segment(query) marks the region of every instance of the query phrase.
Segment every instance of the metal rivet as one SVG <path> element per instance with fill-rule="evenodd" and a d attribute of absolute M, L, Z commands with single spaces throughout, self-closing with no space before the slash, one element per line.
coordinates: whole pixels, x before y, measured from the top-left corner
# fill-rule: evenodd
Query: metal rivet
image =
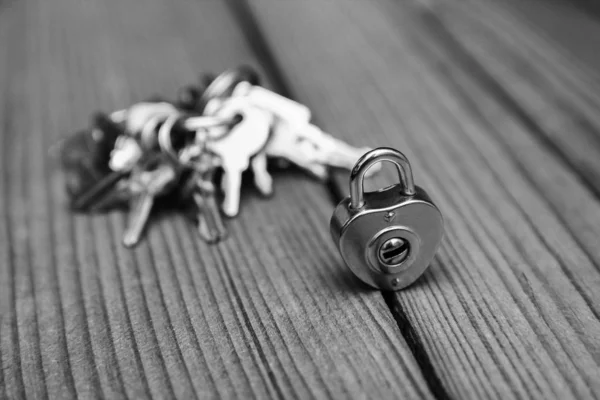
<path fill-rule="evenodd" d="M 389 223 L 395 219 L 395 213 L 390 211 L 384 217 L 385 221 Z"/>

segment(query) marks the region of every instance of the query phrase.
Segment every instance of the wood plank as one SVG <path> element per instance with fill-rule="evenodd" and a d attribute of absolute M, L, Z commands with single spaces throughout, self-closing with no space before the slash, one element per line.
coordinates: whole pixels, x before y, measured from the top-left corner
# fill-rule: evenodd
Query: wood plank
<path fill-rule="evenodd" d="M 157 92 L 172 95 L 179 85 L 192 81 L 199 70 L 220 70 L 244 62 L 257 63 L 229 11 L 222 2 L 186 0 L 108 1 L 14 1 L 0 13 L 0 69 L 2 145 L 0 287 L 0 398 L 34 398 L 196 398 L 308 398 L 373 397 L 432 398 L 430 390 L 380 293 L 364 291 L 342 265 L 328 237 L 329 195 L 325 187 L 296 172 L 276 175 L 276 195 L 268 201 L 259 198 L 254 190 L 246 188 L 241 217 L 228 221 L 232 238 L 216 247 L 201 244 L 191 224 L 178 215 L 163 215 L 150 224 L 145 241 L 132 252 L 119 244 L 127 218 L 119 212 L 96 216 L 74 215 L 66 210 L 62 177 L 46 154 L 48 146 L 63 135 L 87 124 L 88 116 L 95 109 L 116 109 Z"/>
<path fill-rule="evenodd" d="M 506 90 L 506 94 L 520 109 L 524 118 L 528 118 L 539 136 L 573 168 L 577 170 L 583 179 L 597 195 L 600 191 L 599 181 L 600 173 L 600 140 L 597 133 L 600 126 L 600 120 L 597 110 L 600 105 L 600 98 L 592 88 L 598 86 L 600 77 L 562 51 L 555 42 L 538 34 L 527 21 L 513 15 L 517 14 L 511 7 L 494 5 L 493 2 L 466 4 L 461 2 L 451 3 L 443 2 L 431 7 L 447 28 L 460 42 L 475 61 L 488 71 L 489 79 Z M 553 14 L 566 15 L 559 3 L 553 10 Z M 595 36 L 591 34 L 590 47 Z"/>
<path fill-rule="evenodd" d="M 536 0 L 530 0 L 525 2 L 511 1 L 500 3 L 490 3 L 491 6 L 500 6 L 503 12 L 497 13 L 505 19 L 517 22 L 516 26 L 525 27 L 534 33 L 528 36 L 532 39 L 550 42 L 550 46 L 541 46 L 542 50 L 558 53 L 564 56 L 558 66 L 567 65 L 571 68 L 579 69 L 586 68 L 588 73 L 594 74 L 600 66 L 600 59 L 597 50 L 600 43 L 598 15 L 576 5 L 577 2 L 569 2 L 562 0 L 551 0 L 551 6 L 547 6 L 548 2 Z M 570 74 L 577 78 L 581 77 L 580 73 L 575 74 L 570 70 Z"/>
<path fill-rule="evenodd" d="M 424 18 L 425 9 L 382 0 L 365 3 L 339 1 L 294 3 L 259 0 L 249 2 L 298 100 L 311 106 L 324 127 L 358 145 L 391 145 L 405 152 L 413 164 L 416 181 L 430 192 L 446 217 L 446 235 L 439 253 L 426 274 L 416 286 L 395 295 L 390 301 L 401 324 L 406 317 L 415 329 L 445 387 L 453 398 L 537 398 L 598 397 L 600 385 L 596 372 L 600 354 L 597 286 L 599 282 L 597 248 L 599 203 L 574 170 L 545 145 L 524 121 L 455 57 Z M 347 193 L 347 182 L 342 175 L 335 180 L 340 192 Z M 382 180 L 392 181 L 393 175 L 386 172 Z"/>
<path fill-rule="evenodd" d="M 587 234 L 588 226 L 596 223 L 596 215 L 595 202 L 586 201 L 590 195 L 596 195 L 595 191 L 587 185 L 574 184 L 580 177 L 567 168 L 564 173 L 554 168 L 550 174 L 547 168 L 539 168 L 540 162 L 530 153 L 534 151 L 539 152 L 539 146 L 544 147 L 548 153 L 557 156 L 554 145 L 540 138 L 540 131 L 531 126 L 532 118 L 526 118 L 514 108 L 517 103 L 509 98 L 510 93 L 496 91 L 498 85 L 490 85 L 485 75 L 487 70 L 479 71 L 482 67 L 471 56 L 461 42 L 441 40 L 453 35 L 441 25 L 434 22 L 426 11 L 424 18 L 428 31 L 434 35 L 436 39 L 420 43 L 417 48 L 426 50 L 424 56 L 431 58 L 430 62 L 439 65 L 446 59 L 454 57 L 455 61 L 437 69 L 445 81 L 453 87 L 470 108 L 474 109 L 494 126 L 502 127 L 511 120 L 528 128 L 529 136 L 514 135 L 510 124 L 504 129 L 495 129 L 495 135 L 499 137 L 499 145 L 507 147 L 531 184 L 544 190 L 551 190 L 551 195 L 546 198 L 555 213 L 561 220 L 594 263 L 598 265 L 598 258 L 595 250 L 597 241 Z M 498 100 L 497 104 L 480 102 L 486 98 L 482 93 L 488 91 Z M 581 132 L 570 130 L 575 136 L 574 141 L 581 138 Z M 469 71 L 469 75 L 477 79 L 467 80 L 464 71 Z M 498 107 L 504 107 L 508 112 L 499 114 Z M 561 157 L 557 158 L 565 164 L 571 166 Z M 471 93 L 478 88 L 479 92 Z M 534 124 L 539 120 L 533 119 Z"/>

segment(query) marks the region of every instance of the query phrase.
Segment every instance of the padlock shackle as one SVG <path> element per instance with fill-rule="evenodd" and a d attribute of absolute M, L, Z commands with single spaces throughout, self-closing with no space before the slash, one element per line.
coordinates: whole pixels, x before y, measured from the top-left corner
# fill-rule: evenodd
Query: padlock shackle
<path fill-rule="evenodd" d="M 397 168 L 404 195 L 412 197 L 415 193 L 415 188 L 411 166 L 405 155 L 399 151 L 388 147 L 380 147 L 372 150 L 363 155 L 356 163 L 350 174 L 350 209 L 360 209 L 365 205 L 364 194 L 364 177 L 368 169 L 375 164 L 381 162 L 386 161 L 394 163 Z"/>

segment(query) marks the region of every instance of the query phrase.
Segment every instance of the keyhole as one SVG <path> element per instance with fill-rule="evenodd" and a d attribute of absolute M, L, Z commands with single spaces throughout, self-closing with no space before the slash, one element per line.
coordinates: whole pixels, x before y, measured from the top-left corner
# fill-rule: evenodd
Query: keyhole
<path fill-rule="evenodd" d="M 408 241 L 404 239 L 400 238 L 391 238 L 382 244 L 379 250 L 379 257 L 380 261 L 389 266 L 393 266 L 399 264 L 405 260 L 409 254 L 410 246 Z"/>

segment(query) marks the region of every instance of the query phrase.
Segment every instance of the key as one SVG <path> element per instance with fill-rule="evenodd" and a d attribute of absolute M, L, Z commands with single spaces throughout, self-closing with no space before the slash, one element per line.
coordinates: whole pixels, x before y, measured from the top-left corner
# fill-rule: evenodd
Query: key
<path fill-rule="evenodd" d="M 309 122 L 311 118 L 311 112 L 309 108 L 299 103 L 260 86 L 254 86 L 250 83 L 245 81 L 236 85 L 235 89 L 233 90 L 232 97 L 242 97 L 250 104 L 256 107 L 269 111 L 279 118 L 285 120 L 289 123 L 294 124 L 304 124 Z"/>
<path fill-rule="evenodd" d="M 143 138 L 144 128 L 148 131 L 148 125 L 170 113 L 178 112 L 171 104 L 164 102 L 153 103 L 149 102 L 135 104 L 127 110 L 114 112 L 110 117 L 96 118 L 97 125 L 103 127 L 102 132 L 108 131 L 111 135 L 106 135 L 106 144 L 94 151 L 93 162 L 98 163 L 103 162 L 104 172 L 101 177 L 75 195 L 71 203 L 71 208 L 78 210 L 95 209 L 106 209 L 110 204 L 119 205 L 123 198 L 122 192 L 114 187 L 125 178 L 143 155 L 144 151 L 137 138 Z M 114 121 L 121 121 L 125 126 L 125 130 L 121 129 L 115 132 L 117 126 Z M 76 181 L 75 174 L 71 181 Z M 81 161 L 86 164 L 89 161 Z"/>
<path fill-rule="evenodd" d="M 176 183 L 179 173 L 174 163 L 162 154 L 155 154 L 132 171 L 131 180 L 131 189 L 133 194 L 131 206 L 129 223 L 123 238 L 123 244 L 127 247 L 133 247 L 138 243 L 144 230 L 151 213 L 156 198 L 161 195 L 166 194 Z"/>
<path fill-rule="evenodd" d="M 123 132 L 123 129 L 118 124 L 114 123 L 110 117 L 102 113 L 97 113 L 93 115 L 93 124 L 94 128 L 91 134 L 95 144 L 95 148 L 93 148 L 94 158 L 93 162 L 98 166 L 105 168 L 111 151 L 114 147 L 116 141 Z"/>
<path fill-rule="evenodd" d="M 128 110 L 126 118 L 124 123 L 127 134 L 137 139 L 144 150 L 155 148 L 157 144 L 156 140 L 156 129 L 149 129 L 147 125 L 152 123 L 156 128 L 156 124 L 171 116 L 180 114 L 176 107 L 170 103 L 166 102 L 143 102 L 132 105 Z"/>
<path fill-rule="evenodd" d="M 67 191 L 69 195 L 71 208 L 80 210 L 88 205 L 90 200 L 94 198 L 108 186 L 118 177 L 111 174 L 108 166 L 110 151 L 118 137 L 123 133 L 122 129 L 106 115 L 101 113 L 97 113 L 93 116 L 91 129 L 79 132 L 63 140 L 59 145 L 60 156 L 62 165 L 66 173 L 66 181 Z"/>
<path fill-rule="evenodd" d="M 227 237 L 228 233 L 221 216 L 219 206 L 218 206 L 213 188 L 208 194 L 206 190 L 200 192 L 196 192 L 193 194 L 193 198 L 198 211 L 197 217 L 198 219 L 198 231 L 201 238 L 207 243 L 212 244 L 217 243 L 223 240 Z"/>
<path fill-rule="evenodd" d="M 85 210 L 91 213 L 96 213 L 114 210 L 127 210 L 132 196 L 129 180 L 128 178 L 124 176 L 103 193 L 93 199 Z"/>
<path fill-rule="evenodd" d="M 133 166 L 142 158 L 144 151 L 153 150 L 158 146 L 158 128 L 167 118 L 179 115 L 178 110 L 169 103 L 163 102 L 142 102 L 134 105 L 128 109 L 124 118 L 124 122 L 126 129 L 126 134 L 119 137 L 112 151 L 109 166 L 114 171 L 130 171 Z"/>
<path fill-rule="evenodd" d="M 115 147 L 111 152 L 108 164 L 111 172 L 104 177 L 75 201 L 73 207 L 80 210 L 99 211 L 103 211 L 120 207 L 129 200 L 130 194 L 125 180 L 144 154 L 143 150 L 135 138 L 123 134 L 116 140 Z"/>
<path fill-rule="evenodd" d="M 83 195 L 78 198 L 74 205 L 77 209 L 97 212 L 122 207 L 131 198 L 126 179 L 132 170 L 145 154 L 135 138 L 123 134 L 117 140 L 114 148 L 111 153 L 108 165 L 111 172 L 98 182 Z"/>
<path fill-rule="evenodd" d="M 240 196 L 242 173 L 250 167 L 250 163 L 252 156 L 260 161 L 252 162 L 252 169 L 254 173 L 256 187 L 265 195 L 270 195 L 272 191 L 272 179 L 266 168 L 266 157 L 264 150 L 269 139 L 271 127 L 274 120 L 272 114 L 250 105 L 242 98 L 233 97 L 223 101 L 216 99 L 210 101 L 206 108 L 208 114 L 231 119 L 234 115 L 239 115 L 243 118 L 239 123 L 233 126 L 228 133 L 216 139 L 211 135 L 206 145 L 207 149 L 217 154 L 222 160 L 223 175 L 222 184 L 225 197 L 222 206 L 223 212 L 230 217 L 236 216 L 239 211 Z"/>
<path fill-rule="evenodd" d="M 311 116 L 310 110 L 305 106 L 262 87 L 253 85 L 248 82 L 239 82 L 232 93 L 233 97 L 243 98 L 251 105 L 262 109 L 271 112 L 276 118 L 272 136 L 266 148 L 266 155 L 283 158 L 307 170 L 319 178 L 325 180 L 328 176 L 328 167 L 343 168 L 350 170 L 361 155 L 370 150 L 369 148 L 356 148 L 325 133 L 310 122 Z M 368 176 L 382 168 L 379 164 L 369 170 Z M 263 162 L 259 158 L 258 163 Z"/>
<path fill-rule="evenodd" d="M 92 118 L 91 128 L 80 131 L 65 138 L 60 141 L 51 148 L 51 152 L 59 157 L 61 164 L 66 168 L 73 166 L 79 166 L 82 160 L 92 168 L 100 169 L 106 168 L 110 151 L 114 146 L 116 140 L 122 133 L 122 129 L 116 124 L 112 122 L 108 116 L 102 113 L 95 113 Z"/>
<path fill-rule="evenodd" d="M 127 172 L 117 171 L 115 172 L 111 172 L 104 176 L 93 184 L 89 189 L 78 195 L 73 198 L 71 204 L 71 209 L 83 211 L 90 208 L 93 204 L 93 203 L 107 195 L 115 186 L 120 181 L 127 176 Z"/>
<path fill-rule="evenodd" d="M 222 218 L 220 210 L 216 198 L 216 189 L 213 181 L 215 172 L 221 164 L 220 158 L 216 154 L 204 151 L 188 161 L 188 165 L 194 167 L 190 181 L 192 185 L 190 192 L 196 208 L 199 234 L 204 241 L 208 243 L 216 243 L 226 238 L 228 233 Z"/>
<path fill-rule="evenodd" d="M 289 123 L 280 119 L 274 125 L 271 138 L 265 149 L 266 154 L 271 157 L 279 157 L 285 159 L 310 172 L 317 177 L 323 180 L 328 178 L 328 167 L 341 168 L 351 170 L 358 159 L 370 149 L 366 147 L 360 148 L 354 147 L 324 132 L 316 126 L 309 123 L 301 125 Z M 381 169 L 381 163 L 368 170 L 369 176 Z"/>

